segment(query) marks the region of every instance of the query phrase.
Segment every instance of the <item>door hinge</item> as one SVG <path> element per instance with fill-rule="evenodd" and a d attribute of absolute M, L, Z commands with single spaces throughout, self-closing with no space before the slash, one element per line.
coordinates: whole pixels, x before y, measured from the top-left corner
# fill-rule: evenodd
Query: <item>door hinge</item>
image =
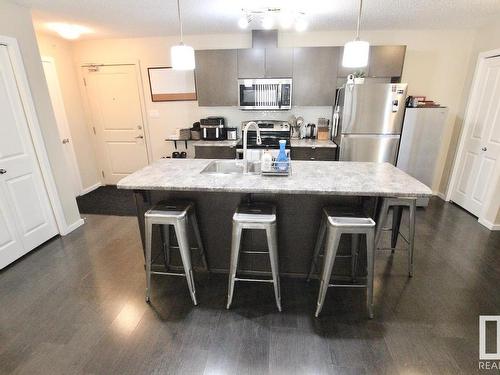
<path fill-rule="evenodd" d="M 94 135 L 96 135 L 96 130 L 94 126 L 92 127 Z"/>
<path fill-rule="evenodd" d="M 101 171 L 103 179 L 104 177 L 105 179 L 105 175 L 104 171 Z"/>
<path fill-rule="evenodd" d="M 83 82 L 85 87 L 87 86 L 86 80 L 87 79 L 83 78 Z"/>

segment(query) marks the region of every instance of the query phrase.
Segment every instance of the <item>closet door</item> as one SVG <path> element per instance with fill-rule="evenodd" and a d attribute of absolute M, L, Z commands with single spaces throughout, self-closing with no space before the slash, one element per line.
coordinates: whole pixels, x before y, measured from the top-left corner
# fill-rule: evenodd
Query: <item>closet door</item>
<path fill-rule="evenodd" d="M 17 87 L 14 73 L 6 46 L 0 45 L 0 268 L 1 268 L 52 237 L 58 233 L 53 213 L 35 153 L 23 107 Z"/>

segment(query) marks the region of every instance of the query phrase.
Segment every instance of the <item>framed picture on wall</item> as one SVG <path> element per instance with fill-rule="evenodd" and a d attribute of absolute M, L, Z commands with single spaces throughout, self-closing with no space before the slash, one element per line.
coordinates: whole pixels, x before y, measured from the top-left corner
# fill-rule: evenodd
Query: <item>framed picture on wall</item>
<path fill-rule="evenodd" d="M 151 98 L 153 102 L 172 101 L 190 101 L 197 100 L 194 71 L 188 71 L 174 70 L 170 67 L 150 67 L 148 70 L 148 74 L 150 86 Z"/>

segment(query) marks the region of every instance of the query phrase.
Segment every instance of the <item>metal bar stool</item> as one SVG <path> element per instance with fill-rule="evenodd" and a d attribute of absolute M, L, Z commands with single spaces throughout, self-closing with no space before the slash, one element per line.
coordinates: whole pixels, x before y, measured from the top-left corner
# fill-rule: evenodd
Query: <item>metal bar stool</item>
<path fill-rule="evenodd" d="M 400 198 L 392 197 L 383 198 L 381 209 L 379 213 L 375 238 L 375 245 L 378 250 L 389 250 L 393 253 L 396 251 L 395 247 L 398 233 L 408 245 L 407 252 L 408 250 L 408 272 L 410 277 L 412 277 L 414 272 L 414 248 L 415 226 L 416 204 L 416 198 L 410 197 L 404 197 Z M 409 237 L 407 238 L 399 232 L 399 224 L 394 222 L 392 228 L 383 228 L 387 220 L 388 212 L 390 207 L 400 212 L 403 207 L 409 207 Z M 382 231 L 392 231 L 397 231 L 392 233 L 393 240 L 390 248 L 378 248 L 379 245 Z M 393 220 L 400 220 L 400 215 L 393 215 Z"/>
<path fill-rule="evenodd" d="M 145 230 L 146 244 L 145 248 L 146 262 L 146 280 L 147 284 L 146 293 L 146 301 L 150 303 L 151 289 L 151 274 L 178 276 L 182 276 L 186 277 L 188 286 L 194 305 L 197 305 L 195 286 L 191 261 L 191 257 L 188 236 L 188 224 L 191 223 L 197 242 L 197 248 L 200 252 L 204 269 L 208 270 L 204 249 L 198 226 L 193 202 L 163 202 L 157 204 L 145 213 Z M 153 225 L 161 225 L 163 245 L 163 249 L 167 271 L 169 270 L 170 256 L 170 245 L 169 240 L 170 230 L 170 226 L 173 226 L 178 243 L 179 250 L 184 270 L 184 273 L 151 271 L 151 246 Z"/>
<path fill-rule="evenodd" d="M 324 242 L 325 233 L 327 238 L 324 253 L 324 257 L 323 268 L 320 281 L 320 287 L 315 315 L 317 318 L 322 310 L 328 287 L 352 287 L 357 288 L 362 287 L 367 288 L 367 307 L 370 318 L 373 318 L 373 290 L 374 268 L 374 242 L 375 222 L 361 211 L 331 208 L 324 208 L 322 221 L 314 251 L 313 259 L 308 277 L 308 281 L 315 267 L 317 261 L 320 256 L 320 252 Z M 342 234 L 350 234 L 353 236 L 352 241 L 351 252 L 352 262 L 351 275 L 354 280 L 355 276 L 358 254 L 359 237 L 362 233 L 366 237 L 367 259 L 367 280 L 366 284 L 331 284 L 330 280 L 340 240 Z"/>
<path fill-rule="evenodd" d="M 281 311 L 280 283 L 279 279 L 278 258 L 277 233 L 276 226 L 276 206 L 265 203 L 248 203 L 239 205 L 233 217 L 231 255 L 229 276 L 227 310 L 231 306 L 234 290 L 234 285 L 236 281 L 247 281 L 273 283 L 274 287 L 275 297 L 278 310 Z M 265 230 L 267 238 L 268 248 L 272 273 L 272 279 L 265 279 L 243 278 L 236 277 L 242 233 L 243 229 L 260 230 Z M 253 251 L 241 251 L 244 253 L 250 254 L 263 253 Z"/>

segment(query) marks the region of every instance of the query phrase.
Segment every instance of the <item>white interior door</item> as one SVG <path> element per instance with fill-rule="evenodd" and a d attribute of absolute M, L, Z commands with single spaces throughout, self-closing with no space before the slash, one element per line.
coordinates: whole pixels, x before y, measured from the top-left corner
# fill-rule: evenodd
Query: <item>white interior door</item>
<path fill-rule="evenodd" d="M 9 56 L 6 46 L 0 45 L 0 269 L 58 233 L 56 224 L 44 182 L 36 156 Z"/>
<path fill-rule="evenodd" d="M 81 177 L 79 171 L 68 121 L 55 65 L 54 60 L 49 57 L 43 57 L 42 62 L 52 104 L 55 115 L 61 142 L 63 144 L 64 156 L 66 160 L 66 164 L 70 169 L 68 172 L 68 177 L 71 181 L 74 195 L 79 196 L 82 191 Z"/>
<path fill-rule="evenodd" d="M 470 99 L 469 108 L 464 122 L 467 130 L 465 137 L 464 146 L 459 159 L 457 179 L 453 189 L 451 199 L 458 204 L 476 216 L 480 216 L 486 202 L 488 190 L 494 188 L 493 184 L 497 181 L 499 172 L 500 144 L 500 57 L 492 57 L 484 60 L 475 79 L 474 88 Z"/>
<path fill-rule="evenodd" d="M 105 184 L 115 184 L 122 178 L 148 164 L 148 156 L 145 139 L 144 124 L 142 111 L 139 79 L 135 65 L 108 65 L 110 66 L 82 67 L 92 124 L 97 141 L 98 157 L 103 173 L 103 179 Z"/>

